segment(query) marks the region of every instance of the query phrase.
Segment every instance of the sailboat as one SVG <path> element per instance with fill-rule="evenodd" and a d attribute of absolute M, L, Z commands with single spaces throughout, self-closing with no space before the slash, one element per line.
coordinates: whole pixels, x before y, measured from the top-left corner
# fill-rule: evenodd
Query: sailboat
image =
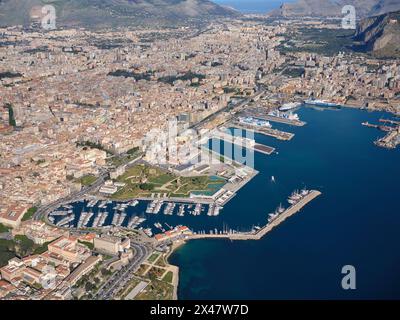
<path fill-rule="evenodd" d="M 275 177 L 273 175 L 271 178 L 271 182 L 275 183 Z"/>

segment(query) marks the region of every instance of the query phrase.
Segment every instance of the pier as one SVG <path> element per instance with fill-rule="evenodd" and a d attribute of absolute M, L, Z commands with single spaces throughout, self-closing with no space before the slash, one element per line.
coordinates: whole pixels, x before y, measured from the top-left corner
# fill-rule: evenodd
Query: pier
<path fill-rule="evenodd" d="M 389 149 L 395 149 L 400 143 L 400 125 L 399 128 L 396 130 L 391 131 L 384 137 L 375 141 L 375 144 L 380 147 L 383 147 Z"/>
<path fill-rule="evenodd" d="M 289 141 L 290 140 L 295 136 L 293 135 L 295 134 L 282 131 L 275 129 L 263 127 L 257 127 L 249 125 L 247 125 L 235 121 L 235 122 L 231 123 L 229 126 L 234 128 L 246 130 L 250 130 L 260 134 L 273 137 L 279 140 Z"/>
<path fill-rule="evenodd" d="M 374 142 L 377 146 L 389 149 L 395 149 L 400 143 L 400 122 L 398 121 L 383 119 L 378 120 L 383 123 L 388 123 L 392 125 L 399 125 L 396 127 L 385 125 L 379 125 L 371 124 L 368 122 L 363 122 L 362 125 L 367 127 L 376 128 L 382 131 L 387 132 L 386 136 L 377 140 Z"/>
<path fill-rule="evenodd" d="M 275 148 L 260 144 L 255 144 L 253 148 L 254 150 L 264 154 L 271 155 L 275 150 Z"/>
<path fill-rule="evenodd" d="M 321 191 L 313 190 L 298 202 L 287 209 L 274 220 L 273 222 L 269 223 L 262 228 L 254 232 L 244 233 L 218 234 L 194 234 L 188 237 L 188 240 L 199 239 L 218 239 L 241 240 L 259 240 L 265 236 L 266 234 L 286 220 L 288 218 L 300 211 L 303 207 L 316 198 L 321 195 Z"/>
<path fill-rule="evenodd" d="M 268 121 L 281 123 L 291 125 L 298 126 L 302 126 L 306 125 L 306 122 L 299 120 L 295 120 L 287 119 L 282 117 L 278 117 L 267 115 L 259 116 L 258 114 L 257 117 L 258 118 L 262 120 L 266 120 Z"/>
<path fill-rule="evenodd" d="M 240 147 L 245 148 L 269 155 L 273 153 L 275 150 L 275 148 L 265 145 L 257 143 L 254 140 L 243 137 L 236 136 L 217 130 L 211 135 L 212 138 L 216 138 L 225 141 L 229 143 L 234 144 Z"/>
<path fill-rule="evenodd" d="M 391 120 L 389 119 L 379 119 L 380 122 L 387 123 L 394 125 L 396 125 L 400 126 L 400 121 Z"/>

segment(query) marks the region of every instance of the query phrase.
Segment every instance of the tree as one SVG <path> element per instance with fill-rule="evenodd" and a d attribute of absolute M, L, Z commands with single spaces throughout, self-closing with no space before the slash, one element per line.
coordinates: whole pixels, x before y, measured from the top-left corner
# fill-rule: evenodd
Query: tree
<path fill-rule="evenodd" d="M 146 183 L 143 183 L 139 185 L 139 187 L 141 190 L 150 191 L 154 189 L 154 185 Z"/>

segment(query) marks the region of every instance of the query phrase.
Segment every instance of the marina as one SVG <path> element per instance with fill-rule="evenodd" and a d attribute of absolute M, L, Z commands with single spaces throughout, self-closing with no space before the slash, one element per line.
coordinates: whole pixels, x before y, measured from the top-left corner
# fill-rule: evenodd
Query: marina
<path fill-rule="evenodd" d="M 77 229 L 112 227 L 141 230 L 147 235 L 152 234 L 156 234 L 160 223 L 165 223 L 168 228 L 172 228 L 167 221 L 171 221 L 171 225 L 176 225 L 181 224 L 182 219 L 199 219 L 203 220 L 218 217 L 222 209 L 222 205 L 189 201 L 184 203 L 175 201 L 166 201 L 158 199 L 152 200 L 135 200 L 137 199 L 126 202 L 116 202 L 100 200 L 83 200 L 70 204 L 70 209 L 60 208 L 49 214 L 48 219 L 49 222 L 63 228 L 79 228 Z M 223 191 L 219 203 L 225 202 L 232 193 Z"/>
<path fill-rule="evenodd" d="M 273 215 L 273 220 L 269 215 L 269 220 L 267 224 L 263 227 L 255 228 L 250 232 L 240 232 L 233 230 L 225 231 L 225 233 L 219 233 L 216 229 L 207 234 L 193 234 L 187 238 L 190 239 L 224 238 L 232 240 L 259 240 L 263 237 L 274 228 L 278 226 L 288 218 L 300 211 L 303 207 L 316 198 L 321 195 L 321 192 L 316 190 L 311 190 L 306 193 L 299 198 L 298 201 L 288 208 L 284 209 L 280 206 L 277 210 Z"/>

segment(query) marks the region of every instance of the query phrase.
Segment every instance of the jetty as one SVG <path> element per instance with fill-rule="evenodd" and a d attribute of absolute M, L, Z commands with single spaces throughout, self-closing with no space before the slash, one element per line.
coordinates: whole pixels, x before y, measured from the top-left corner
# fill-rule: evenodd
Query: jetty
<path fill-rule="evenodd" d="M 275 129 L 264 127 L 257 127 L 249 125 L 246 125 L 242 123 L 236 122 L 230 123 L 230 127 L 237 128 L 237 129 L 250 130 L 257 133 L 267 136 L 270 136 L 275 138 L 279 140 L 287 141 L 291 140 L 294 136 L 294 134 L 292 133 L 287 132 Z"/>
<path fill-rule="evenodd" d="M 298 126 L 302 126 L 306 125 L 306 122 L 300 120 L 290 119 L 285 118 L 281 117 L 273 116 L 269 115 L 265 115 L 261 116 L 257 115 L 257 119 L 258 118 L 262 120 L 267 120 L 272 122 L 276 122 L 291 125 Z"/>
<path fill-rule="evenodd" d="M 240 232 L 234 232 L 230 234 L 195 234 L 188 236 L 187 240 L 200 239 L 218 239 L 241 240 L 259 240 L 265 236 L 266 234 L 286 220 L 288 218 L 292 216 L 301 210 L 305 206 L 310 202 L 322 194 L 317 190 L 311 190 L 305 197 L 295 204 L 288 208 L 273 221 L 269 223 L 263 227 L 255 231 L 251 232 L 244 233 Z"/>
<path fill-rule="evenodd" d="M 243 137 L 233 135 L 223 132 L 219 130 L 215 130 L 217 131 L 214 131 L 211 137 L 219 139 L 235 145 L 242 148 L 246 148 L 250 150 L 256 151 L 264 154 L 271 155 L 275 150 L 275 148 L 255 142 L 255 141 L 256 140 Z"/>

